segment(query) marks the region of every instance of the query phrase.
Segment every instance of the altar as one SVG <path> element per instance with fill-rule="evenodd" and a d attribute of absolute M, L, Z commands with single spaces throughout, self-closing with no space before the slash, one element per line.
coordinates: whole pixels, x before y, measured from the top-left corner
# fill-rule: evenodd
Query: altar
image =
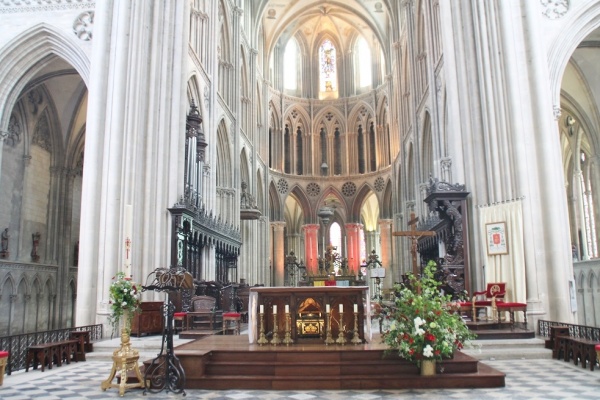
<path fill-rule="evenodd" d="M 357 336 L 361 342 L 370 342 L 372 338 L 371 329 L 371 312 L 369 290 L 368 286 L 352 286 L 348 287 L 332 286 L 325 286 L 315 287 L 306 286 L 302 287 L 250 287 L 249 304 L 248 310 L 249 314 L 248 339 L 250 343 L 257 343 L 260 333 L 261 315 L 264 333 L 268 335 L 277 332 L 279 338 L 284 337 L 287 329 L 293 343 L 300 343 L 308 341 L 325 341 L 329 328 L 331 337 L 336 338 L 340 337 L 340 330 L 347 339 L 349 344 L 356 330 Z"/>

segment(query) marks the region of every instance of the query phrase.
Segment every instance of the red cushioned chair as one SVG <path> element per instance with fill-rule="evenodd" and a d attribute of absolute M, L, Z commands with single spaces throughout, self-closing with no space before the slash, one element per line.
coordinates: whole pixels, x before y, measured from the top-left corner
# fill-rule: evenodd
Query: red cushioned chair
<path fill-rule="evenodd" d="M 179 322 L 179 328 L 182 330 L 187 330 L 187 312 L 175 312 L 173 316 L 175 333 L 176 332 L 178 331 L 178 326 L 177 322 Z"/>
<path fill-rule="evenodd" d="M 5 351 L 0 351 L 0 386 L 2 386 L 6 367 L 9 355 L 9 352 Z"/>
<path fill-rule="evenodd" d="M 222 314 L 223 322 L 223 333 L 226 334 L 229 330 L 233 330 L 234 335 L 239 335 L 240 333 L 241 318 L 241 314 L 236 312 L 226 312 Z"/>
<path fill-rule="evenodd" d="M 597 355 L 597 360 L 600 360 L 600 344 L 597 344 L 595 347 L 595 348 Z"/>
<path fill-rule="evenodd" d="M 496 319 L 497 313 L 497 304 L 503 303 L 506 292 L 506 283 L 487 283 L 485 291 L 476 292 L 475 291 L 471 302 L 459 302 L 462 311 L 469 312 L 474 323 L 477 321 L 477 309 L 486 308 L 486 318 L 487 316 L 487 310 L 490 306 L 492 309 L 492 319 Z M 484 299 L 480 298 L 485 295 Z"/>

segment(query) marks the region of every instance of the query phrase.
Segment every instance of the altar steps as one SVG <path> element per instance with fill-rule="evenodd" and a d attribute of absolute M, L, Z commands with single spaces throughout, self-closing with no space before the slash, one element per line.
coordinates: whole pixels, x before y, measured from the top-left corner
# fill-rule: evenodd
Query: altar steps
<path fill-rule="evenodd" d="M 492 368 L 465 354 L 459 352 L 451 359 L 438 364 L 438 374 L 433 377 L 422 377 L 414 363 L 402 360 L 395 356 L 384 357 L 384 349 L 375 349 L 370 345 L 327 346 L 323 345 L 260 346 L 237 343 L 233 336 L 216 338 L 209 347 L 205 339 L 181 346 L 175 351 L 186 373 L 186 388 L 213 390 L 236 389 L 263 390 L 320 390 L 375 389 L 438 388 L 460 388 L 505 387 L 505 374 Z"/>

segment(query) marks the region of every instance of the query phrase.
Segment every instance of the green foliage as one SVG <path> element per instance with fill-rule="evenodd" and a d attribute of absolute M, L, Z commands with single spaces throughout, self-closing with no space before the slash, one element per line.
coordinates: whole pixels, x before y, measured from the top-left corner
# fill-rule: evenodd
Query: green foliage
<path fill-rule="evenodd" d="M 114 332 L 119 326 L 121 318 L 126 314 L 128 319 L 125 326 L 129 334 L 132 319 L 139 309 L 140 299 L 140 286 L 133 282 L 130 278 L 126 278 L 124 272 L 118 272 L 114 278 L 109 290 L 109 301 L 111 312 L 109 320 Z"/>
<path fill-rule="evenodd" d="M 462 349 L 466 342 L 475 338 L 475 334 L 470 331 L 461 316 L 452 310 L 451 296 L 442 294 L 439 289 L 440 283 L 434 279 L 437 264 L 431 260 L 424 269 L 423 277 L 420 279 L 409 273 L 409 285 L 395 285 L 395 291 L 396 297 L 393 305 L 381 309 L 381 320 L 383 324 L 383 340 L 388 346 L 390 351 L 396 352 L 404 359 L 416 362 L 419 366 L 422 359 L 439 360 L 452 357 L 455 351 Z"/>

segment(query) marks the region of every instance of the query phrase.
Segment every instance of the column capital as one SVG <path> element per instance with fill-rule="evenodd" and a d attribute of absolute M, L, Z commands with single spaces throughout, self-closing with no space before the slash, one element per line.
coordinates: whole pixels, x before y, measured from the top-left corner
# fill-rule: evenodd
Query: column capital
<path fill-rule="evenodd" d="M 281 230 L 281 231 L 285 228 L 286 224 L 284 221 L 275 221 L 271 222 L 271 227 L 275 229 L 277 231 Z"/>

